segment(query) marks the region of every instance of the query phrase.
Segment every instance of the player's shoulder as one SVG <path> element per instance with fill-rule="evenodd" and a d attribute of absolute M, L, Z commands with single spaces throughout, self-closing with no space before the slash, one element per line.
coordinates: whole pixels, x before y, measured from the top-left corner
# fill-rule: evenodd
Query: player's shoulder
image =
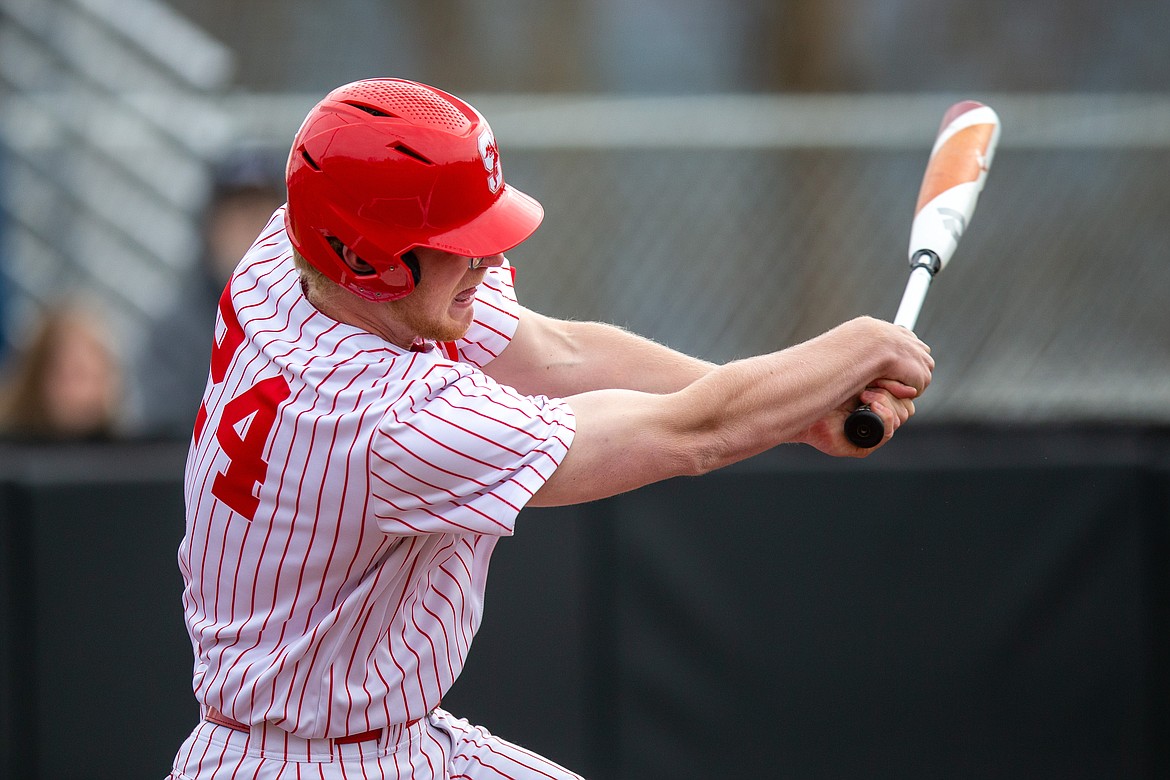
<path fill-rule="evenodd" d="M 401 372 L 396 376 L 405 383 L 417 384 L 435 391 L 448 386 L 483 376 L 481 371 L 475 366 L 449 356 L 440 346 L 428 344 L 406 351 L 396 358 L 396 369 Z"/>
<path fill-rule="evenodd" d="M 450 358 L 441 348 L 431 347 L 426 349 L 408 352 L 394 357 L 391 365 L 386 366 L 391 372 L 390 381 L 399 385 L 404 399 L 415 409 L 422 409 L 435 402 L 448 406 L 458 402 L 453 399 L 465 399 L 467 403 L 474 399 L 486 399 L 507 391 L 485 374 L 479 367 L 465 361 Z"/>

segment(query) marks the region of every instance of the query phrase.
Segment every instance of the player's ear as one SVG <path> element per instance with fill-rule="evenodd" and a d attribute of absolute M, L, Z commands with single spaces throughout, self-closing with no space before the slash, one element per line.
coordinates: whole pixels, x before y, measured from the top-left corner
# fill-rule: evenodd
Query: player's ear
<path fill-rule="evenodd" d="M 357 275 L 369 275 L 374 273 L 374 268 L 359 257 L 352 249 L 347 246 L 341 246 L 340 255 L 344 263 Z"/>

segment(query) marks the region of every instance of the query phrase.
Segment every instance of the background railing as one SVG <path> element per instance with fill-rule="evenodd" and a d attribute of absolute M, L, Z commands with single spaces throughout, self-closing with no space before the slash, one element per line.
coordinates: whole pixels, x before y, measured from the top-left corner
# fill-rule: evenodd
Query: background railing
<path fill-rule="evenodd" d="M 226 48 L 162 4 L 152 0 L 0 1 L 0 154 L 4 159 L 0 216 L 4 223 L 0 268 L 8 290 L 7 336 L 16 343 L 43 307 L 79 290 L 105 303 L 127 361 L 132 361 L 143 331 L 174 304 L 182 269 L 194 263 L 201 249 L 199 221 L 209 190 L 209 164 L 228 141 L 229 125 L 211 98 L 221 93 L 232 73 L 232 55 Z"/>

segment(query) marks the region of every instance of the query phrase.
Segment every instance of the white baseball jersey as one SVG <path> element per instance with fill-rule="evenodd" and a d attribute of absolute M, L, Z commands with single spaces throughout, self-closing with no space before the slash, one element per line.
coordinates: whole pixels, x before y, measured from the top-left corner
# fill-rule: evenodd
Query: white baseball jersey
<path fill-rule="evenodd" d="M 517 325 L 518 310 L 509 267 L 492 269 L 476 293 L 475 322 L 464 339 L 452 346 L 407 350 L 321 314 L 303 295 L 280 209 L 244 259 L 220 302 L 210 375 L 191 444 L 185 478 L 187 530 L 178 555 L 185 581 L 184 608 L 195 654 L 194 687 L 199 702 L 243 723 L 268 722 L 304 738 L 332 737 L 413 721 L 434 708 L 460 672 L 481 618 L 488 560 L 499 537 L 512 534 L 517 513 L 558 466 L 572 441 L 574 418 L 564 401 L 525 396 L 488 378 L 479 369 L 506 346 Z"/>

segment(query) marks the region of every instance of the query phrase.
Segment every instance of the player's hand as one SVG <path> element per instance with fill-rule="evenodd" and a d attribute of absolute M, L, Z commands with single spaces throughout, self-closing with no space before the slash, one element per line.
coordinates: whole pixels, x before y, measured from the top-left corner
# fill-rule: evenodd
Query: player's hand
<path fill-rule="evenodd" d="M 802 441 L 829 455 L 839 457 L 865 457 L 889 441 L 896 430 L 914 414 L 915 408 L 913 399 L 919 394 L 917 389 L 898 381 L 890 379 L 878 379 L 858 396 L 860 403 L 865 404 L 881 418 L 885 433 L 882 441 L 876 447 L 862 448 L 855 445 L 844 435 L 844 421 L 857 406 L 857 401 L 851 400 L 811 425 L 801 437 Z"/>

